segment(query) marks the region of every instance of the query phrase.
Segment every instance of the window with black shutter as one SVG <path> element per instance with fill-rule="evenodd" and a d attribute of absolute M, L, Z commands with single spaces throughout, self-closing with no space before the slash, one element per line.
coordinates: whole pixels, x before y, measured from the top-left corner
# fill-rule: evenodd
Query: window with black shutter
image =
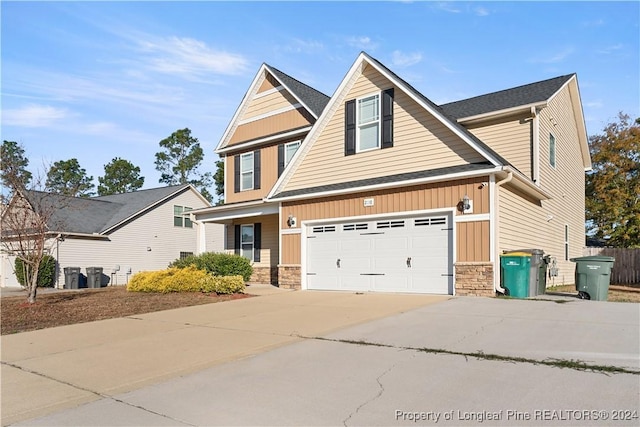
<path fill-rule="evenodd" d="M 390 88 L 379 93 L 367 95 L 361 98 L 345 101 L 345 156 L 352 155 L 360 152 L 393 147 L 393 113 L 394 89 Z"/>

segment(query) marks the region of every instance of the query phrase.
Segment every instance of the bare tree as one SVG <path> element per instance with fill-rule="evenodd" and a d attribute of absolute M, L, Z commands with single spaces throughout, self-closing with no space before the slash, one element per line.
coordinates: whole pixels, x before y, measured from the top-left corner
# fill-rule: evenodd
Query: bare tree
<path fill-rule="evenodd" d="M 1 233 L 1 246 L 4 251 L 22 260 L 24 264 L 25 281 L 28 294 L 27 301 L 32 304 L 36 301 L 38 274 L 44 256 L 48 255 L 56 241 L 57 230 L 63 229 L 57 223 L 58 214 L 64 207 L 64 198 L 58 195 L 34 190 L 34 188 L 41 188 L 42 179 L 32 179 L 30 183 L 30 189 L 26 189 L 26 184 L 19 172 L 19 168 L 7 167 L 3 176 L 3 183 L 10 188 L 12 196 L 6 204 L 2 204 L 0 227 Z"/>

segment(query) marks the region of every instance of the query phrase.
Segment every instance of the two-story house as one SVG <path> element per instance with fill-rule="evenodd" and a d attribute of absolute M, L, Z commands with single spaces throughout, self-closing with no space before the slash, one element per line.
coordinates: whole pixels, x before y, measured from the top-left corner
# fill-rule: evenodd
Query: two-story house
<path fill-rule="evenodd" d="M 210 221 L 227 224 L 227 247 L 252 259 L 259 270 L 255 280 L 264 281 L 268 266 L 271 284 L 309 289 L 491 295 L 500 290 L 499 280 L 500 254 L 507 249 L 536 248 L 551 256 L 557 275 L 550 282 L 573 283 L 573 266 L 569 258 L 581 255 L 584 238 L 584 172 L 591 167 L 577 78 L 571 74 L 438 106 L 370 55 L 361 52 L 329 101 L 315 110 L 294 91 L 303 88 L 317 100 L 320 94 L 270 67 L 262 67 L 216 150 L 226 159 L 226 206 L 195 211 L 194 218 L 203 223 Z M 310 119 L 304 124 L 285 126 L 283 114 L 294 111 Z M 292 141 L 297 147 L 287 151 Z"/>

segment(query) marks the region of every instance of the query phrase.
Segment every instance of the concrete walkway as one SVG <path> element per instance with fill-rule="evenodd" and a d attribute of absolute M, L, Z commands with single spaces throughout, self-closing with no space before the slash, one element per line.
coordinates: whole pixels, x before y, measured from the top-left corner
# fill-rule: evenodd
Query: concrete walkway
<path fill-rule="evenodd" d="M 252 286 L 247 290 L 258 297 L 62 327 L 2 336 L 1 340 L 2 380 L 2 426 L 15 423 L 137 389 L 208 368 L 228 361 L 237 360 L 301 340 L 300 336 L 318 336 L 448 299 L 449 297 L 414 295 L 287 291 L 272 287 Z"/>

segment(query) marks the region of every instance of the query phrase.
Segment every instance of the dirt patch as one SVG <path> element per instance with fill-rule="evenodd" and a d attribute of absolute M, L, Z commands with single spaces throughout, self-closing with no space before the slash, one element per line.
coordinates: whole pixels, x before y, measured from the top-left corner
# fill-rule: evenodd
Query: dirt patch
<path fill-rule="evenodd" d="M 158 311 L 219 302 L 249 297 L 252 295 L 244 294 L 222 295 L 197 293 L 174 293 L 166 294 L 127 292 L 125 287 L 115 286 L 99 289 L 87 289 L 75 291 L 64 291 L 39 294 L 35 304 L 27 304 L 26 299 L 26 294 L 19 296 L 5 296 L 0 299 L 1 322 L 0 327 L 2 335 L 73 324 L 134 315 Z"/>
<path fill-rule="evenodd" d="M 610 285 L 608 293 L 608 302 L 625 302 L 640 303 L 640 287 L 633 285 L 629 286 L 615 285 Z M 547 292 L 558 292 L 578 295 L 575 285 L 561 285 L 556 287 L 547 288 Z"/>

